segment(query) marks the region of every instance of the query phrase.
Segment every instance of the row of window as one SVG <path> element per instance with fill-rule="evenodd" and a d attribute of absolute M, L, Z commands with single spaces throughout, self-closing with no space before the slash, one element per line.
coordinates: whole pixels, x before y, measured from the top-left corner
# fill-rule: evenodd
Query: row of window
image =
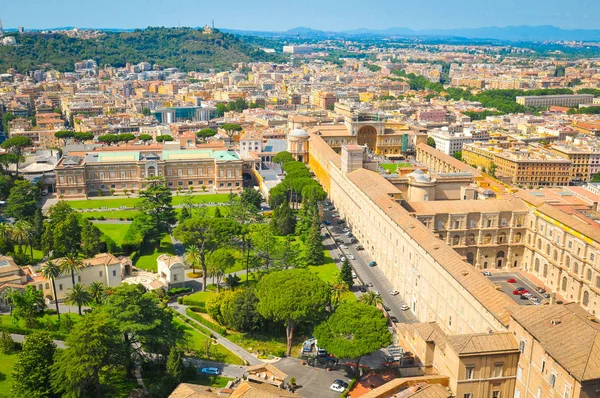
<path fill-rule="evenodd" d="M 50 286 L 48 282 L 46 282 L 45 285 L 39 284 L 37 286 L 33 285 L 33 288 L 39 290 L 45 290 L 43 289 L 49 290 Z M 58 290 L 60 291 L 64 290 L 64 288 L 63 284 L 59 284 L 58 286 Z M 118 271 L 114 270 L 112 272 L 112 276 L 115 277 L 117 276 L 117 272 Z M 77 282 L 81 282 L 81 277 L 79 274 L 77 277 Z M 99 277 L 103 277 L 103 271 L 99 271 Z"/>

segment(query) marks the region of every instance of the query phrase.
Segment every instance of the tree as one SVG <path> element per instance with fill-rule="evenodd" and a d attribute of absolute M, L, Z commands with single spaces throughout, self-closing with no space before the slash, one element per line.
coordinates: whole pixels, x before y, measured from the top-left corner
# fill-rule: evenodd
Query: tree
<path fill-rule="evenodd" d="M 25 319 L 25 324 L 27 328 L 33 328 L 35 325 L 35 319 L 43 314 L 45 304 L 42 291 L 40 290 L 35 290 L 33 286 L 29 285 L 24 291 L 20 290 L 16 290 L 9 296 L 14 308 L 12 312 L 13 319 L 17 322 L 21 319 Z"/>
<path fill-rule="evenodd" d="M 78 272 L 83 266 L 83 262 L 77 257 L 75 253 L 70 253 L 67 257 L 62 260 L 60 264 L 60 267 L 63 273 L 70 273 L 72 278 L 72 286 L 75 287 L 75 272 Z"/>
<path fill-rule="evenodd" d="M 271 160 L 275 163 L 282 164 L 282 165 L 288 162 L 292 162 L 296 160 L 295 159 L 288 151 L 284 151 L 277 153 Z"/>
<path fill-rule="evenodd" d="M 184 372 L 184 366 L 183 361 L 181 355 L 181 351 L 176 347 L 172 347 L 169 353 L 168 359 L 166 365 L 166 373 L 170 383 L 174 387 L 182 381 Z M 211 340 L 210 338 L 206 340 Z"/>
<path fill-rule="evenodd" d="M 345 293 L 349 292 L 349 286 L 344 280 L 343 281 L 339 275 L 334 282 L 330 284 L 331 299 L 331 303 L 333 308 L 335 308 L 341 300 Z"/>
<path fill-rule="evenodd" d="M 240 197 L 240 201 L 245 204 L 254 206 L 256 209 L 260 209 L 263 198 L 260 192 L 253 188 L 247 188 L 242 191 Z"/>
<path fill-rule="evenodd" d="M 328 284 L 324 282 L 316 275 L 305 269 L 292 269 L 290 270 L 273 272 L 266 275 L 258 282 L 256 289 L 256 295 L 259 300 L 257 308 L 259 313 L 265 318 L 284 323 L 286 328 L 287 348 L 287 356 L 291 355 L 294 331 L 299 324 L 314 322 L 323 314 L 330 300 L 330 290 Z"/>
<path fill-rule="evenodd" d="M 274 229 L 278 235 L 282 236 L 286 236 L 294 233 L 296 225 L 296 218 L 291 209 L 287 201 L 284 201 L 279 207 L 275 209 L 272 219 L 272 224 Z"/>
<path fill-rule="evenodd" d="M 89 291 L 84 288 L 81 284 L 77 283 L 69 291 L 66 296 L 66 303 L 73 304 L 78 306 L 78 312 L 81 317 L 82 314 L 81 307 L 85 305 L 89 305 L 92 301 L 92 297 Z"/>
<path fill-rule="evenodd" d="M 39 206 L 35 211 L 32 224 L 34 229 L 33 238 L 35 248 L 38 249 L 41 247 L 41 243 L 44 230 L 44 217 L 42 211 Z"/>
<path fill-rule="evenodd" d="M 94 134 L 90 132 L 76 132 L 74 135 L 74 140 L 80 143 L 82 142 L 89 141 L 94 139 Z"/>
<path fill-rule="evenodd" d="M 381 296 L 377 293 L 373 291 L 370 291 L 360 296 L 360 302 L 365 304 L 368 305 L 376 307 L 379 304 L 383 304 L 383 300 Z"/>
<path fill-rule="evenodd" d="M 10 354 L 14 351 L 15 347 L 15 343 L 11 336 L 7 331 L 4 330 L 0 332 L 0 354 L 8 355 Z"/>
<path fill-rule="evenodd" d="M 15 136 L 7 140 L 2 143 L 2 148 L 6 149 L 10 152 L 16 155 L 16 163 L 15 161 L 16 169 L 16 175 L 18 179 L 19 173 L 19 164 L 23 158 L 25 148 L 30 147 L 34 144 L 31 139 L 23 136 Z"/>
<path fill-rule="evenodd" d="M 175 224 L 177 220 L 175 211 L 172 205 L 172 196 L 170 191 L 166 184 L 164 178 L 155 177 L 147 179 L 149 184 L 148 188 L 140 192 L 141 201 L 138 208 L 142 214 L 146 215 L 149 223 L 145 234 L 143 234 L 145 242 L 153 246 L 158 246 L 162 237 L 166 234 L 171 232 L 171 226 Z"/>
<path fill-rule="evenodd" d="M 201 262 L 201 253 L 199 248 L 195 245 L 191 245 L 186 248 L 186 250 L 184 254 L 184 260 L 191 266 L 193 274 L 194 272 L 195 274 L 195 268 L 199 266 Z"/>
<path fill-rule="evenodd" d="M 223 321 L 226 326 L 231 329 L 243 332 L 253 332 L 259 330 L 263 325 L 265 320 L 257 310 L 258 300 L 257 296 L 252 288 L 246 288 L 231 295 L 229 300 L 223 300 L 220 306 Z"/>
<path fill-rule="evenodd" d="M 101 247 L 102 243 L 101 238 L 101 232 L 93 223 L 86 219 L 82 219 L 81 236 L 81 249 L 86 258 L 90 258 L 94 256 L 100 252 Z"/>
<path fill-rule="evenodd" d="M 209 128 L 205 128 L 197 132 L 196 133 L 197 138 L 201 139 L 203 142 L 207 142 L 208 138 L 215 136 L 217 132 L 213 129 Z"/>
<path fill-rule="evenodd" d="M 458 152 L 453 153 L 452 157 L 453 157 L 458 160 L 460 161 L 464 160 L 462 158 L 462 151 L 458 151 Z"/>
<path fill-rule="evenodd" d="M 146 107 L 143 107 L 141 111 L 142 115 L 147 116 L 151 116 L 151 109 Z"/>
<path fill-rule="evenodd" d="M 238 275 L 234 274 L 229 274 L 225 279 L 226 283 L 232 291 L 234 291 L 236 286 L 237 287 L 240 283 L 240 278 Z"/>
<path fill-rule="evenodd" d="M 141 134 L 137 137 L 139 141 L 145 142 L 150 141 L 152 140 L 152 136 L 149 134 Z"/>
<path fill-rule="evenodd" d="M 81 250 L 81 234 L 82 230 L 79 219 L 79 215 L 73 211 L 72 213 L 68 214 L 64 220 L 56 223 L 53 232 L 52 230 L 53 238 L 53 254 L 56 256 L 76 256 Z"/>
<path fill-rule="evenodd" d="M 357 377 L 359 373 L 359 365 L 362 357 L 390 344 L 392 340 L 387 321 L 379 310 L 371 306 L 357 302 L 347 302 L 340 305 L 327 320 L 315 328 L 314 335 L 320 346 L 336 357 L 346 359 L 356 359 Z"/>
<path fill-rule="evenodd" d="M 39 191 L 36 186 L 25 180 L 16 180 L 13 187 L 11 189 L 8 197 L 4 214 L 9 217 L 13 217 L 18 220 L 31 219 L 35 213 L 37 208 L 37 202 L 39 198 Z"/>
<path fill-rule="evenodd" d="M 88 291 L 92 300 L 94 300 L 96 304 L 100 304 L 102 300 L 106 297 L 107 293 L 106 286 L 102 283 L 97 281 L 93 281 L 90 285 L 89 284 Z"/>
<path fill-rule="evenodd" d="M 348 287 L 352 287 L 354 282 L 353 283 L 352 268 L 348 260 L 349 259 L 345 259 L 342 264 L 341 272 L 340 276 L 342 280 L 342 281 L 346 283 Z"/>
<path fill-rule="evenodd" d="M 94 311 L 80 320 L 69 334 L 66 340 L 67 348 L 58 354 L 54 364 L 51 368 L 52 372 L 52 385 L 56 392 L 67 398 L 74 398 L 90 396 L 101 398 L 105 395 L 113 379 L 108 376 L 118 370 L 123 361 L 124 347 L 115 320 L 110 319 L 109 315 L 101 311 Z"/>
<path fill-rule="evenodd" d="M 427 140 L 427 145 L 433 148 L 436 148 L 436 144 L 434 139 L 432 137 L 428 137 Z"/>
<path fill-rule="evenodd" d="M 57 313 L 58 319 L 60 322 L 60 312 L 56 290 L 56 286 L 55 281 L 59 277 L 61 273 L 61 269 L 56 263 L 49 259 L 41 268 L 41 273 L 44 278 L 51 281 L 52 285 L 53 293 L 53 300 L 55 301 L 55 305 Z"/>
<path fill-rule="evenodd" d="M 284 270 L 290 268 L 294 267 L 298 265 L 299 251 L 298 244 L 293 242 L 295 238 L 291 235 L 287 235 L 282 242 L 276 242 L 275 250 L 276 254 L 276 263 L 277 267 Z"/>
<path fill-rule="evenodd" d="M 49 369 L 54 365 L 54 357 L 56 350 L 56 346 L 50 337 L 46 332 L 34 332 L 26 337 L 20 353 L 13 369 L 13 379 L 12 394 L 16 397 L 25 397 L 48 398 L 55 396 L 51 384 L 51 376 Z"/>
<path fill-rule="evenodd" d="M 257 250 L 257 257 L 268 272 L 269 267 L 273 265 L 277 250 L 277 240 L 273 234 L 273 230 L 268 224 L 256 224 L 250 226 L 250 239 L 252 246 Z"/>
<path fill-rule="evenodd" d="M 238 133 L 243 130 L 241 126 L 238 124 L 228 123 L 224 123 L 221 127 L 226 133 L 229 139 L 229 145 L 233 144 L 232 143 L 233 137 Z"/>
<path fill-rule="evenodd" d="M 304 261 L 306 265 L 320 265 L 324 263 L 325 259 L 324 250 L 324 246 L 322 240 L 320 227 L 318 221 L 316 218 L 313 222 L 306 239 L 305 246 Z"/>
<path fill-rule="evenodd" d="M 600 182 L 600 172 L 597 173 L 592 176 L 591 182 Z"/>
<path fill-rule="evenodd" d="M 221 279 L 225 272 L 228 268 L 232 268 L 235 264 L 235 257 L 231 253 L 230 249 L 220 248 L 211 253 L 208 260 L 208 271 L 216 280 L 217 292 L 220 288 L 220 283 Z"/>
<path fill-rule="evenodd" d="M 33 261 L 33 244 L 34 228 L 32 224 L 27 221 L 23 220 L 19 220 L 13 225 L 12 232 L 13 238 L 21 247 L 25 242 L 29 245 L 31 257 L 31 261 Z"/>
<path fill-rule="evenodd" d="M 160 135 L 156 137 L 156 141 L 159 142 L 174 141 L 174 139 L 172 136 L 168 135 Z"/>
<path fill-rule="evenodd" d="M 183 337 L 183 332 L 174 325 L 172 313 L 167 309 L 159 307 L 159 302 L 155 293 L 146 291 L 142 284 L 134 285 L 123 284 L 114 289 L 112 294 L 108 296 L 105 304 L 101 307 L 117 325 L 120 334 L 123 338 L 125 353 L 125 362 L 128 377 L 132 377 L 135 360 L 140 357 L 149 361 L 158 360 L 167 356 L 171 348 L 177 345 Z"/>
<path fill-rule="evenodd" d="M 9 166 L 15 163 L 19 160 L 18 156 L 13 153 L 3 153 L 5 154 L 0 154 L 0 164 L 2 165 L 3 169 L 3 170 L 6 174 L 10 174 L 9 171 Z"/>

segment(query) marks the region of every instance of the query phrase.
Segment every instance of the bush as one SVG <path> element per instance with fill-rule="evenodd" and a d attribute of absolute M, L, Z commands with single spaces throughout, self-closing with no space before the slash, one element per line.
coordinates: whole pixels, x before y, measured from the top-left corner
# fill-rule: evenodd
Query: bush
<path fill-rule="evenodd" d="M 224 328 L 215 323 L 208 320 L 194 312 L 189 308 L 186 308 L 186 314 L 193 319 L 212 330 L 222 335 L 222 336 L 226 336 L 228 331 Z"/>
<path fill-rule="evenodd" d="M 177 299 L 177 303 L 179 304 L 183 304 L 183 297 L 178 297 Z"/>
<path fill-rule="evenodd" d="M 15 347 L 14 341 L 13 340 L 9 333 L 3 330 L 0 334 L 0 353 L 4 354 L 8 354 L 12 353 Z"/>
<path fill-rule="evenodd" d="M 207 313 L 205 306 L 193 306 L 188 308 L 194 312 L 199 313 Z"/>
<path fill-rule="evenodd" d="M 12 325 L 4 324 L 0 326 L 0 332 L 5 331 L 11 334 L 17 334 L 28 335 L 36 331 L 35 329 L 29 329 L 18 326 Z M 65 340 L 67 335 L 59 332 L 49 332 L 50 337 L 55 340 Z"/>
<path fill-rule="evenodd" d="M 353 378 L 349 384 L 348 388 L 340 395 L 340 398 L 347 398 L 350 392 L 353 388 L 357 382 L 358 380 L 357 378 Z"/>
<path fill-rule="evenodd" d="M 185 305 L 197 307 L 206 308 L 206 304 L 204 301 L 200 301 L 192 299 L 188 296 L 184 296 L 186 297 L 183 297 L 183 304 Z"/>
<path fill-rule="evenodd" d="M 101 216 L 97 218 L 99 219 L 97 220 L 103 220 L 107 219 L 103 216 Z"/>
<path fill-rule="evenodd" d="M 171 296 L 184 293 L 188 293 L 192 291 L 193 290 L 189 287 L 181 287 L 179 288 L 172 288 L 167 291 L 167 293 L 170 297 Z"/>
<path fill-rule="evenodd" d="M 199 271 L 195 272 L 191 272 L 187 273 L 187 276 L 190 278 L 194 279 L 199 278 L 203 276 L 203 272 L 202 271 Z"/>

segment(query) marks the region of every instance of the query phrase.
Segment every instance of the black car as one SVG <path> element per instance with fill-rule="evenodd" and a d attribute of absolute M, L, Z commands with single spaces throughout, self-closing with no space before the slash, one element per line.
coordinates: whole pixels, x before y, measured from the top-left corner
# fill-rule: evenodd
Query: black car
<path fill-rule="evenodd" d="M 359 288 L 359 289 L 361 292 L 366 293 L 368 290 L 366 285 L 361 285 Z"/>
<path fill-rule="evenodd" d="M 383 304 L 382 303 L 382 307 L 386 310 L 385 311 L 389 312 L 391 310 L 387 305 Z"/>
<path fill-rule="evenodd" d="M 394 323 L 398 323 L 399 322 L 398 318 L 394 316 L 390 316 L 390 321 Z"/>
<path fill-rule="evenodd" d="M 338 219 L 337 224 L 343 224 L 346 222 L 343 220 L 339 220 Z"/>
<path fill-rule="evenodd" d="M 334 381 L 334 384 L 337 384 L 345 388 L 349 387 L 348 386 L 348 383 L 342 380 L 338 379 Z"/>
<path fill-rule="evenodd" d="M 524 295 L 520 295 L 520 299 L 523 300 L 528 300 L 528 297 Z"/>

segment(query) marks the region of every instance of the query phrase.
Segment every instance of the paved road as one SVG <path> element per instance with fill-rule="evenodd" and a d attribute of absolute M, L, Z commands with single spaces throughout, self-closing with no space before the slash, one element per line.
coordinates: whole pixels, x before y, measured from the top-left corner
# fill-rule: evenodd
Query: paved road
<path fill-rule="evenodd" d="M 209 328 L 204 325 L 200 325 L 209 330 L 215 337 L 218 343 L 222 344 L 225 347 L 237 355 L 245 360 L 251 365 L 256 365 L 265 363 L 241 347 L 222 336 L 215 331 Z M 181 314 L 195 322 L 200 324 L 191 318 L 187 317 L 186 311 L 184 311 L 188 306 L 176 303 L 169 303 L 169 306 Z"/>
<path fill-rule="evenodd" d="M 502 291 L 513 299 L 517 303 L 520 305 L 532 305 L 531 300 L 522 300 L 519 295 L 513 295 L 513 291 L 518 287 L 523 287 L 529 290 L 531 294 L 538 298 L 539 302 L 543 302 L 545 299 L 541 294 L 536 291 L 537 286 L 523 275 L 517 272 L 503 272 L 499 273 L 495 272 L 489 278 L 493 283 L 501 286 Z M 516 279 L 516 284 L 508 283 L 507 280 L 512 278 Z"/>
<path fill-rule="evenodd" d="M 326 227 L 327 231 L 335 238 L 343 239 L 348 248 L 342 251 L 339 247 L 331 245 L 332 240 L 328 239 L 325 243 L 335 261 L 340 269 L 342 263 L 338 260 L 341 254 L 352 254 L 356 259 L 349 261 L 358 277 L 357 283 L 364 283 L 371 282 L 373 285 L 370 290 L 378 291 L 383 299 L 386 306 L 390 308 L 389 314 L 395 316 L 403 323 L 409 323 L 416 322 L 414 315 L 409 311 L 403 311 L 399 308 L 406 303 L 399 295 L 394 296 L 390 295 L 393 288 L 391 283 L 383 273 L 377 266 L 373 267 L 368 266 L 372 259 L 366 250 L 358 251 L 354 248 L 354 244 L 350 244 L 350 239 L 346 237 L 342 229 L 345 225 L 340 226 L 336 223 L 340 218 L 335 218 L 331 215 L 336 211 L 324 211 L 324 220 L 330 221 L 331 225 Z M 358 288 L 356 285 L 353 290 Z"/>
<path fill-rule="evenodd" d="M 328 371 L 322 368 L 303 365 L 299 359 L 287 357 L 280 360 L 273 365 L 291 377 L 295 377 L 298 385 L 302 386 L 296 393 L 306 397 L 339 397 L 341 393 L 337 393 L 329 389 L 334 380 L 339 379 L 345 380 L 349 383 L 350 380 L 342 370 L 336 370 Z"/>
<path fill-rule="evenodd" d="M 18 343 L 23 343 L 25 339 L 27 336 L 19 334 L 11 334 L 12 340 Z M 63 340 L 53 340 L 57 347 L 57 348 L 62 349 L 66 349 L 66 346 Z"/>
<path fill-rule="evenodd" d="M 205 367 L 215 367 L 221 370 L 221 376 L 232 378 L 241 378 L 244 374 L 246 370 L 247 366 L 232 365 L 219 362 L 204 360 L 193 358 L 184 358 L 185 363 L 190 363 L 200 370 Z"/>

